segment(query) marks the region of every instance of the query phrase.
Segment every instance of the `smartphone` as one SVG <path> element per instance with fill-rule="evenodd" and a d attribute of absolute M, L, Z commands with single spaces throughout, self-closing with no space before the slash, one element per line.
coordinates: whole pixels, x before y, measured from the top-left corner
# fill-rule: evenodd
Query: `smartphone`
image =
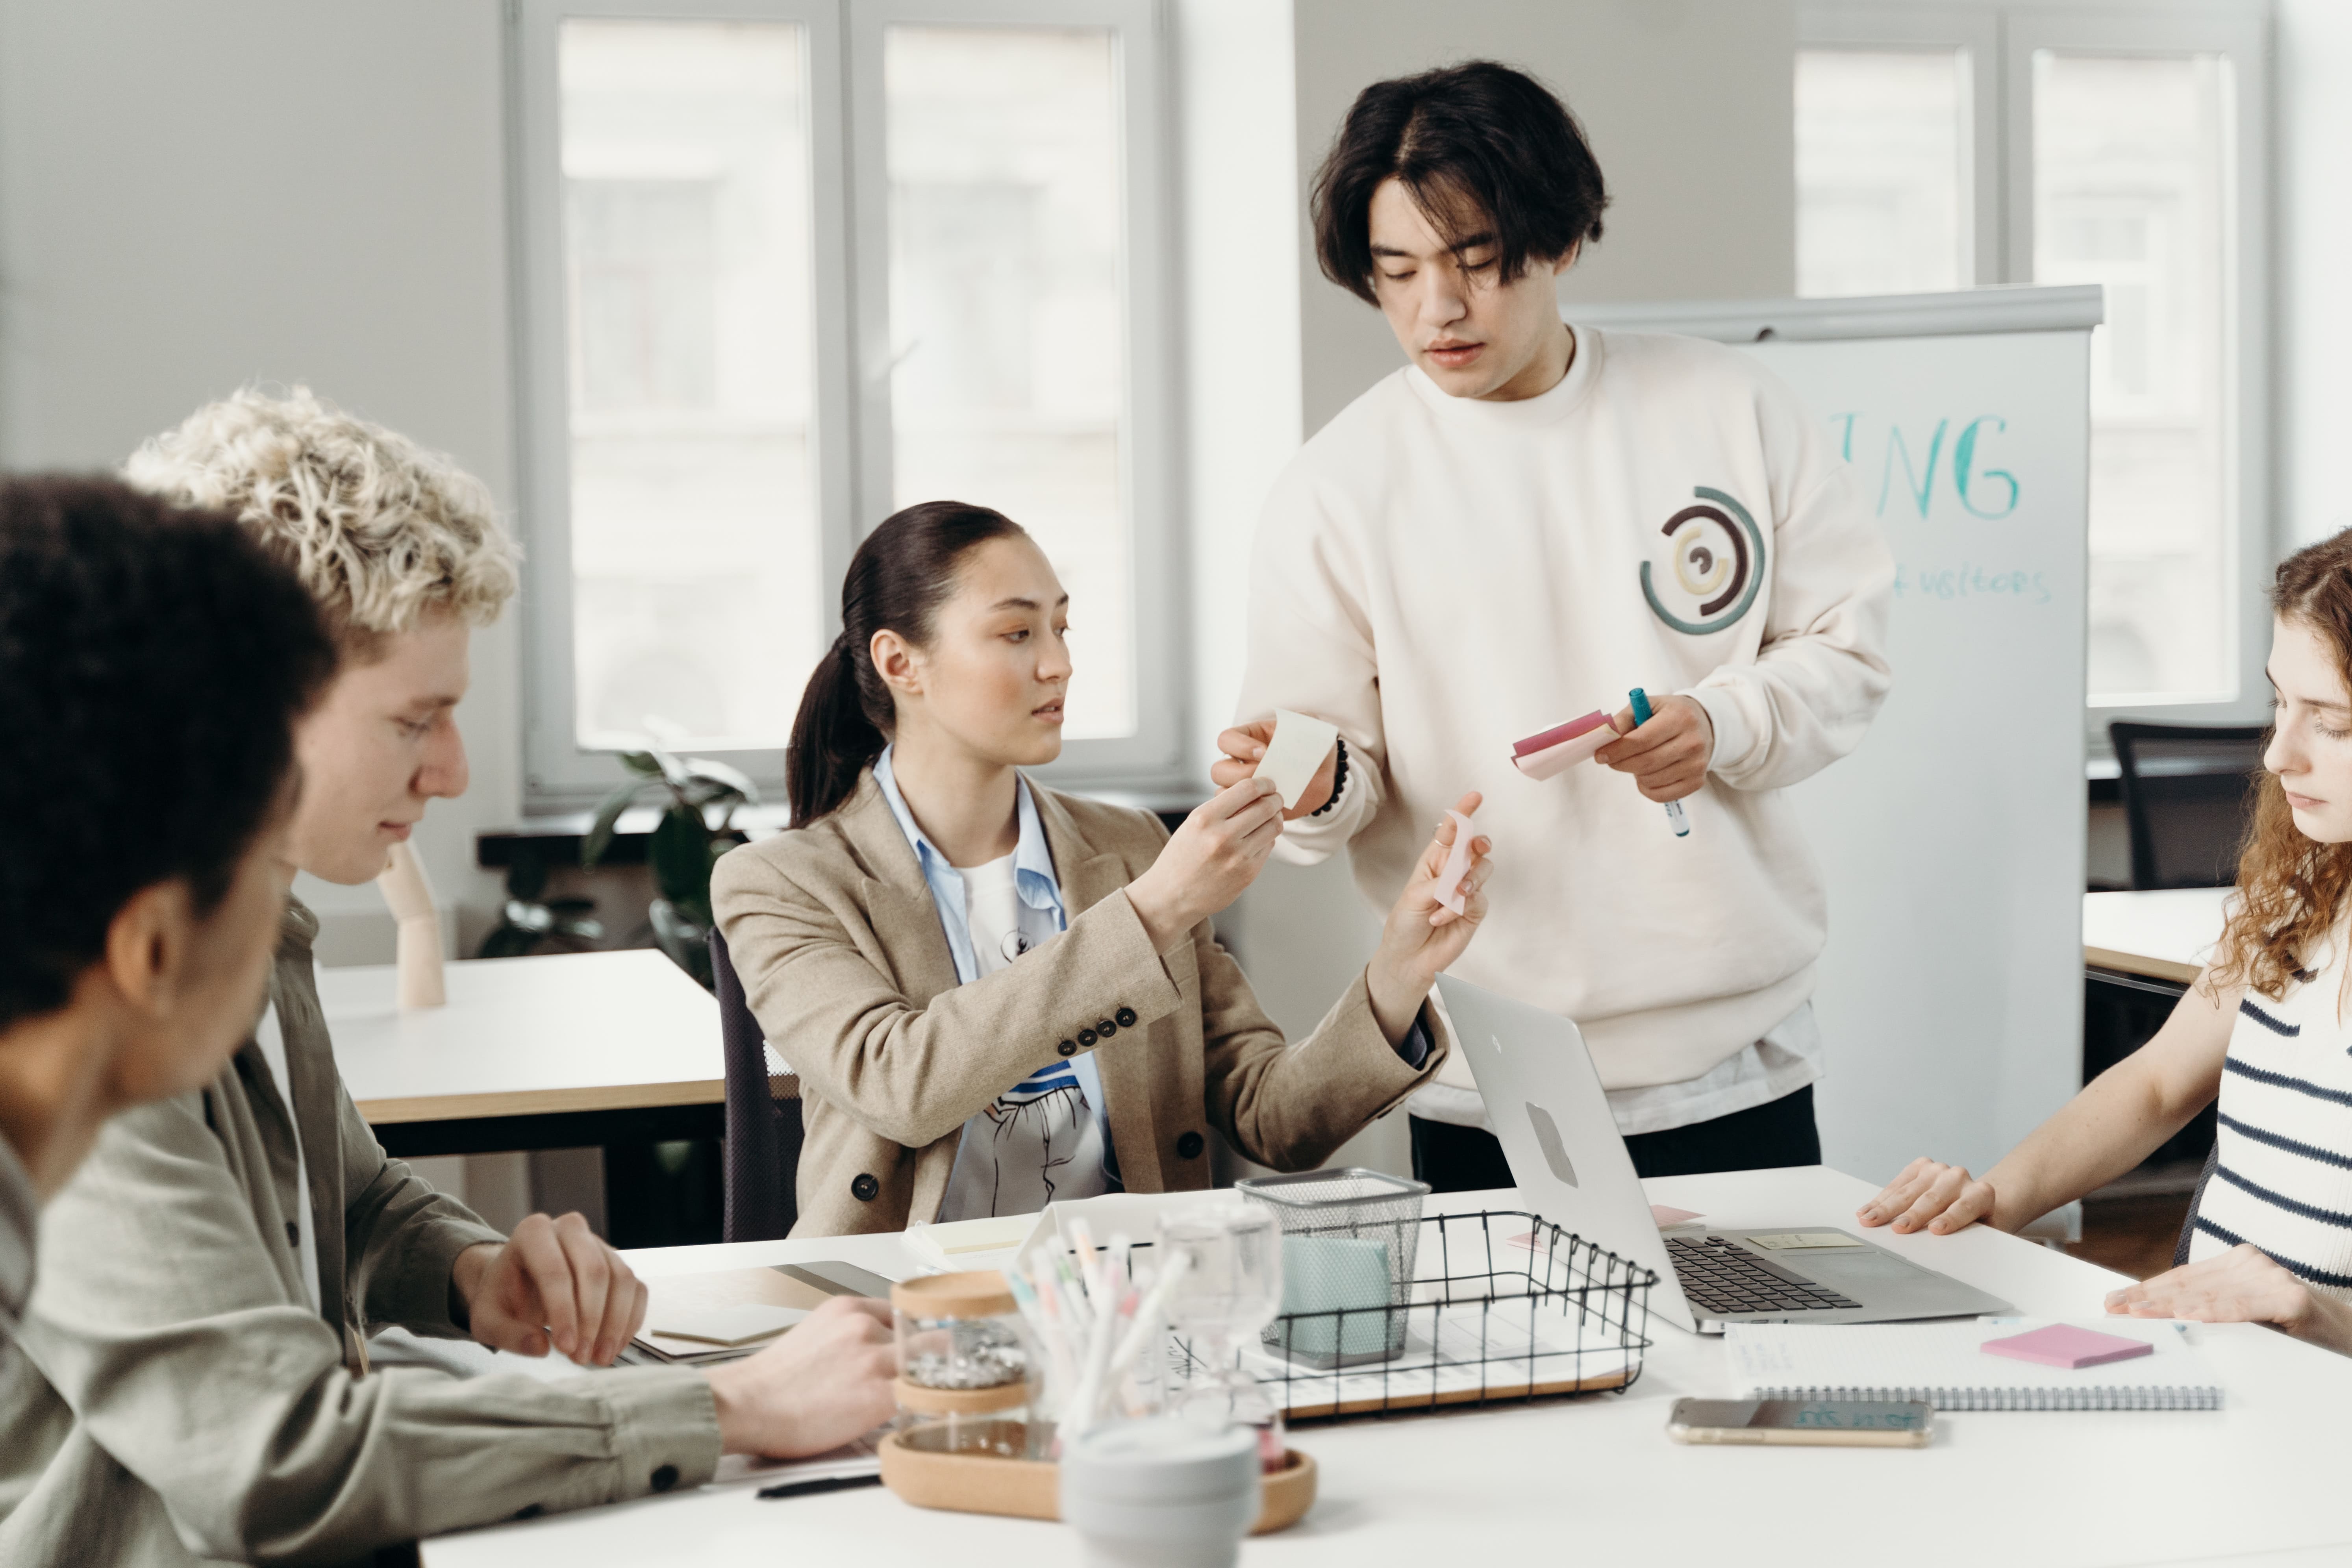
<path fill-rule="evenodd" d="M 1837 1446 L 1927 1447 L 1933 1439 L 1933 1406 L 1922 1402 L 1759 1400 L 1712 1400 L 1683 1398 L 1674 1404 L 1665 1430 L 1672 1440 L 1687 1444 L 1759 1444 Z"/>

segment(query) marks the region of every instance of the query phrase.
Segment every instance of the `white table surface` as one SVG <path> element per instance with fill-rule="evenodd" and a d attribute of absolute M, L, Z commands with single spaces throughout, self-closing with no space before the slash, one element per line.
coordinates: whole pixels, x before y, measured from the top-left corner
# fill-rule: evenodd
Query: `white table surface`
<path fill-rule="evenodd" d="M 371 1124 L 723 1101 L 724 1064 L 716 1000 L 661 953 L 651 949 L 451 962 L 445 966 L 446 1005 L 405 1013 L 395 1008 L 394 966 L 321 968 L 317 982 L 342 1078 Z"/>
<path fill-rule="evenodd" d="M 2087 893 L 2084 900 L 2084 940 L 2085 964 L 2185 983 L 2195 980 L 2222 931 L 2224 902 L 2233 889 L 2217 888 Z"/>
<path fill-rule="evenodd" d="M 2352 1560 L 2352 1508 L 2345 1502 L 2346 1415 L 2352 1413 L 2352 1362 L 2247 1324 L 2198 1330 L 2200 1350 L 2226 1387 L 2226 1409 L 2210 1413 L 1945 1413 L 1928 1450 L 1677 1447 L 1662 1430 L 1675 1397 L 1731 1394 L 1722 1343 L 1653 1321 L 1655 1342 L 1632 1391 L 1547 1404 L 1296 1428 L 1293 1440 L 1320 1466 L 1319 1500 L 1302 1524 L 1244 1547 L 1244 1568 L 1575 1564 L 1905 1564 L 2100 1565 L 2259 1561 L 2272 1568 Z M 736 1485 L 440 1538 L 422 1546 L 428 1568 L 551 1562 L 576 1568 L 625 1563 L 1021 1568 L 1077 1563 L 1078 1544 L 1058 1523 L 918 1510 L 881 1489 L 765 1502 Z M 2004 1296 L 2028 1313 L 2094 1320 L 2119 1276 L 1981 1226 L 1950 1237 L 1880 1236 L 1891 1248 Z M 1817 1167 L 1650 1181 L 1650 1196 L 1738 1226 L 1839 1224 L 1874 1189 L 1851 1176 Z M 630 1261 L 646 1276 L 833 1256 L 902 1275 L 912 1262 L 893 1237 L 636 1251 Z M 1512 1206 L 1508 1193 L 1433 1199 L 1450 1210 Z"/>

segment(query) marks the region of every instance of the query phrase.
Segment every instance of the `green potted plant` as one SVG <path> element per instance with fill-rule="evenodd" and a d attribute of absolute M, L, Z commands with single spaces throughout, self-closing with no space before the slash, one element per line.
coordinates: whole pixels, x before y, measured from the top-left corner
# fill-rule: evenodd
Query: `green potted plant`
<path fill-rule="evenodd" d="M 662 809 L 647 847 L 657 895 L 648 907 L 648 920 L 659 949 L 708 989 L 713 984 L 707 937 L 712 923 L 709 884 L 715 859 L 747 838 L 731 825 L 735 809 L 760 798 L 751 780 L 737 769 L 709 758 L 680 758 L 660 750 L 619 753 L 619 762 L 635 776 L 606 795 L 582 846 L 582 865 L 593 870 L 609 849 L 619 816 L 649 795 Z"/>

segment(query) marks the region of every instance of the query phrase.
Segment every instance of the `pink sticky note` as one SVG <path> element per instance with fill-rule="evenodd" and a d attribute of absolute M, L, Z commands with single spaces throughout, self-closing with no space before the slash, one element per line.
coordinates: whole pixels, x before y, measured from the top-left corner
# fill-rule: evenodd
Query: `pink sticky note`
<path fill-rule="evenodd" d="M 1458 915 L 1466 912 L 1466 900 L 1459 889 L 1471 865 L 1471 841 L 1475 833 L 1470 817 L 1450 808 L 1447 814 L 1455 826 L 1455 836 L 1437 881 L 1435 892 L 1438 903 Z"/>
<path fill-rule="evenodd" d="M 1587 759 L 1618 737 L 1606 713 L 1594 711 L 1514 743 L 1513 765 L 1532 780 L 1546 780 Z"/>
<path fill-rule="evenodd" d="M 2153 1354 L 2154 1346 L 2147 1342 L 2063 1324 L 2054 1324 L 2043 1328 L 1984 1342 L 1980 1348 L 1987 1353 L 2068 1369 L 2080 1369 Z"/>

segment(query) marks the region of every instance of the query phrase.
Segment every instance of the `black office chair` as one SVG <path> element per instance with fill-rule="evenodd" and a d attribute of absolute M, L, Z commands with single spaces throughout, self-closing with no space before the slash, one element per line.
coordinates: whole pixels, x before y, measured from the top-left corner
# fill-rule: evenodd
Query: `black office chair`
<path fill-rule="evenodd" d="M 2178 1268 L 2187 1264 L 2203 1195 L 2218 1164 L 2218 1142 L 2208 1154 L 2204 1167 L 2199 1178 L 2177 1242 L 2172 1266 Z"/>
<path fill-rule="evenodd" d="M 2134 889 L 2228 886 L 2235 882 L 2239 852 L 2251 813 L 2252 778 L 2259 771 L 2266 730 L 2257 727 L 2165 726 L 2118 721 L 2109 724 L 2128 826 Z"/>
<path fill-rule="evenodd" d="M 779 1098 L 769 1071 L 763 1033 L 751 1011 L 721 932 L 714 927 L 709 936 L 725 1061 L 724 1202 L 723 1237 L 728 1243 L 785 1238 L 796 1221 L 796 1169 L 804 1137 L 799 1098 Z"/>

